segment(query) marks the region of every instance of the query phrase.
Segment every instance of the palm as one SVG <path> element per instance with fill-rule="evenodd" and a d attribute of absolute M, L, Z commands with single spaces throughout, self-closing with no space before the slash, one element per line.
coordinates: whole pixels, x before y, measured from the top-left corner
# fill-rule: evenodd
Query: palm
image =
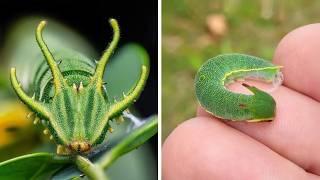
<path fill-rule="evenodd" d="M 164 162 L 163 168 L 165 179 L 172 179 L 320 179 L 320 173 L 320 102 L 320 23 L 300 28 L 287 35 L 278 46 L 274 59 L 275 64 L 283 65 L 284 85 L 278 88 L 275 92 L 271 93 L 277 103 L 277 112 L 275 120 L 271 122 L 260 123 L 232 122 L 228 121 L 223 123 L 199 108 L 197 117 L 184 123 L 173 132 L 164 144 L 163 154 Z M 232 89 L 241 91 L 240 86 L 234 85 Z M 260 86 L 261 84 L 253 82 L 249 84 Z"/>

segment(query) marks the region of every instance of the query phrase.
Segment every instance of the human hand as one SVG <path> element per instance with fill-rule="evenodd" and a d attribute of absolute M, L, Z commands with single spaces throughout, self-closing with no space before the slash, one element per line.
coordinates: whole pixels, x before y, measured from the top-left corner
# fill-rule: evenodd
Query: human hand
<path fill-rule="evenodd" d="M 163 145 L 163 176 L 165 180 L 212 179 L 235 179 L 239 180 L 258 179 L 275 180 L 294 179 L 305 180 L 320 179 L 320 54 L 320 24 L 312 24 L 297 29 L 288 34 L 278 45 L 274 58 L 274 63 L 283 66 L 284 84 L 271 93 L 277 103 L 275 120 L 271 122 L 254 123 L 223 121 L 216 118 L 199 108 L 196 117 L 183 123 L 172 132 Z M 231 89 L 242 92 L 243 88 L 234 84 Z M 253 82 L 247 84 L 262 87 L 263 83 Z"/>

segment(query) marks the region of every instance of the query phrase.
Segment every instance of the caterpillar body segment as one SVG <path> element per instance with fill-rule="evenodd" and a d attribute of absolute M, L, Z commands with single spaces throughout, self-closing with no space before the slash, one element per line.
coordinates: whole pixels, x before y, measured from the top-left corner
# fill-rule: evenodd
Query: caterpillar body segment
<path fill-rule="evenodd" d="M 277 66 L 266 60 L 257 57 L 241 54 L 223 54 L 225 55 L 220 55 L 208 60 L 198 71 L 195 80 L 195 86 L 196 96 L 201 106 L 210 113 L 220 118 L 235 121 L 250 121 L 254 122 L 265 121 L 269 121 L 273 119 L 275 115 L 276 102 L 274 100 L 271 95 L 252 86 L 245 84 L 242 85 L 254 94 L 250 95 L 232 92 L 225 87 L 225 86 L 237 79 L 242 79 L 251 78 L 269 82 L 277 82 L 277 86 L 281 81 L 282 75 L 280 71 L 281 66 Z"/>

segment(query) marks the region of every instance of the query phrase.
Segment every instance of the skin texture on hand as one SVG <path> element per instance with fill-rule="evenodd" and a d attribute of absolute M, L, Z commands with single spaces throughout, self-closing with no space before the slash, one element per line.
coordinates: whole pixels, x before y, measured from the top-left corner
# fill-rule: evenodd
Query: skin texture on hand
<path fill-rule="evenodd" d="M 250 179 L 275 180 L 291 179 L 289 180 L 307 180 L 320 179 L 320 32 L 320 24 L 311 24 L 294 30 L 283 38 L 277 47 L 273 61 L 274 64 L 283 66 L 284 82 L 278 89 L 271 93 L 277 103 L 275 120 L 271 122 L 250 123 L 244 122 L 235 122 L 220 120 L 206 112 L 200 107 L 195 118 L 186 121 L 176 128 L 166 140 L 163 146 L 163 176 L 165 180 L 213 179 L 244 180 Z M 228 88 L 238 92 L 247 91 L 237 83 Z M 248 84 L 263 88 L 265 84 L 249 80 Z"/>

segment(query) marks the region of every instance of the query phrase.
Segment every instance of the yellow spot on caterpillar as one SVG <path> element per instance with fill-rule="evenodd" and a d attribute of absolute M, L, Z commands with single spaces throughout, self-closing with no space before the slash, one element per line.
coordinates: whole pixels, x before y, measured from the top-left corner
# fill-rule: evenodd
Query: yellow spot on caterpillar
<path fill-rule="evenodd" d="M 33 100 L 35 100 L 35 92 L 32 97 Z"/>
<path fill-rule="evenodd" d="M 109 126 L 108 131 L 111 133 L 113 133 L 114 129 L 110 127 Z"/>
<path fill-rule="evenodd" d="M 69 148 L 65 146 L 61 145 L 59 145 L 58 144 L 57 149 L 56 151 L 58 155 L 67 155 L 71 154 L 71 152 Z"/>
<path fill-rule="evenodd" d="M 271 121 L 274 119 L 272 118 L 268 118 L 264 119 L 259 119 L 245 120 L 248 122 L 260 122 Z"/>
<path fill-rule="evenodd" d="M 82 152 L 82 153 L 89 152 L 91 149 L 91 145 L 88 143 L 84 141 L 73 141 L 72 143 L 68 145 L 69 149 L 75 152 L 79 152 L 77 153 Z"/>
<path fill-rule="evenodd" d="M 74 90 L 77 90 L 77 88 L 76 84 L 73 83 L 73 86 L 72 86 Z"/>
<path fill-rule="evenodd" d="M 35 113 L 31 112 L 29 114 L 28 112 L 27 118 L 30 119 L 31 117 L 31 116 Z"/>
<path fill-rule="evenodd" d="M 34 125 L 38 124 L 40 120 L 40 118 L 39 117 L 35 117 L 35 118 L 33 122 Z"/>
<path fill-rule="evenodd" d="M 49 130 L 47 129 L 46 129 L 42 132 L 46 135 L 48 135 L 49 134 Z"/>
<path fill-rule="evenodd" d="M 117 124 L 120 124 L 124 122 L 124 120 L 123 116 L 119 116 L 116 120 Z"/>
<path fill-rule="evenodd" d="M 78 90 L 81 91 L 83 88 L 83 84 L 81 80 Z"/>

